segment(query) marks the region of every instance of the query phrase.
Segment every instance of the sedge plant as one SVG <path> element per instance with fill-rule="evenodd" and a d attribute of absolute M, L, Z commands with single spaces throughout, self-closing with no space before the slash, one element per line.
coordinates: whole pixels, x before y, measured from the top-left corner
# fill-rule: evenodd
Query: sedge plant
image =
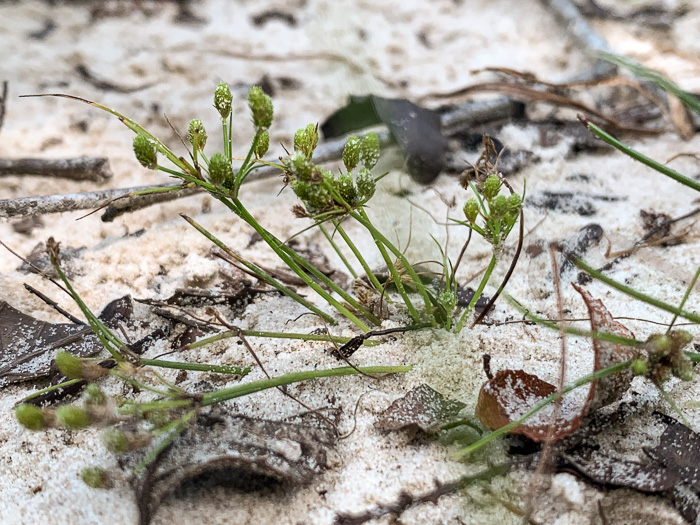
<path fill-rule="evenodd" d="M 273 124 L 274 110 L 272 100 L 257 86 L 250 87 L 247 100 L 255 133 L 245 158 L 237 159 L 232 157 L 233 131 L 232 94 L 227 84 L 221 82 L 214 91 L 214 106 L 220 117 L 223 140 L 223 152 L 205 153 L 208 133 L 200 119 L 193 119 L 188 126 L 187 139 L 191 148 L 189 160 L 177 155 L 160 140 L 133 120 L 105 106 L 66 95 L 54 95 L 80 100 L 115 115 L 134 133 L 133 148 L 136 158 L 145 168 L 164 172 L 181 181 L 184 187 L 198 187 L 205 190 L 251 227 L 275 253 L 283 263 L 331 308 L 331 312 L 321 308 L 230 248 L 214 234 L 189 217 L 184 217 L 189 223 L 224 251 L 245 271 L 281 292 L 321 318 L 326 324 L 335 324 L 337 315 L 344 317 L 365 333 L 382 323 L 381 315 L 354 294 L 347 291 L 257 220 L 244 203 L 242 187 L 251 173 L 264 166 L 279 168 L 285 185 L 291 188 L 301 203 L 293 208 L 294 215 L 312 220 L 311 228 L 319 229 L 353 277 L 359 277 L 359 273 L 338 245 L 341 239 L 361 268 L 371 292 L 383 296 L 390 281 L 414 326 L 428 321 L 433 327 L 461 330 L 489 280 L 503 250 L 505 240 L 519 218 L 522 226 L 522 198 L 514 193 L 507 197 L 500 194 L 504 181 L 496 171 L 482 184 L 471 185 L 477 197 L 465 206 L 468 221 L 457 221 L 485 238 L 493 247 L 493 257 L 471 303 L 464 309 L 457 309 L 457 284 L 451 262 L 442 249 L 445 280 L 439 283 L 426 283 L 399 249 L 373 222 L 366 211 L 381 176 L 372 174 L 380 155 L 378 136 L 374 133 L 348 138 L 341 156 L 345 170 L 335 174 L 314 162 L 313 155 L 319 140 L 318 126 L 310 124 L 294 134 L 293 150 L 277 162 L 264 160 L 270 141 L 269 128 Z M 345 220 L 354 220 L 369 234 L 388 269 L 390 280 L 381 282 L 344 226 Z M 173 185 L 136 191 L 131 196 L 173 191 Z M 164 165 L 163 158 L 171 165 Z"/>

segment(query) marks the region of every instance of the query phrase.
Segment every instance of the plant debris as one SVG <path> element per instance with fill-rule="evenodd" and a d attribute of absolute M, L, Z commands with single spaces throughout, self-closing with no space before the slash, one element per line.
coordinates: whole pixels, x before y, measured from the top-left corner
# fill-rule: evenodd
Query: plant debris
<path fill-rule="evenodd" d="M 19 382 L 46 377 L 51 374 L 53 359 L 58 348 L 80 357 L 89 357 L 103 350 L 103 345 L 88 326 L 71 323 L 53 324 L 38 320 L 14 308 L 5 301 L 0 301 L 0 387 Z M 131 299 L 127 296 L 113 301 L 106 306 L 100 316 L 100 320 L 108 325 L 114 326 L 118 323 L 129 318 L 131 314 Z"/>
<path fill-rule="evenodd" d="M 421 107 L 405 99 L 389 99 L 370 95 L 366 97 L 351 97 L 349 103 L 329 117 L 321 127 L 325 138 L 337 137 L 346 133 L 381 123 L 386 124 L 391 132 L 407 163 L 407 170 L 414 180 L 424 184 L 432 182 L 442 170 L 445 165 L 445 153 L 447 146 L 447 140 L 441 132 L 441 119 L 438 112 Z"/>
<path fill-rule="evenodd" d="M 647 493 L 655 493 L 667 498 L 688 522 L 696 524 L 700 515 L 700 435 L 673 418 L 655 411 L 650 418 L 647 411 L 637 409 L 636 403 L 620 404 L 616 411 L 609 415 L 597 414 L 588 420 L 585 428 L 563 441 L 564 449 L 559 460 L 558 469 L 572 470 L 585 479 L 604 486 L 625 487 Z M 647 444 L 640 449 L 636 441 L 627 441 L 628 434 L 643 434 L 640 441 Z"/>
<path fill-rule="evenodd" d="M 464 403 L 446 398 L 426 384 L 422 384 L 408 392 L 405 396 L 396 400 L 383 412 L 375 423 L 375 427 L 382 430 L 398 430 L 408 428 L 417 428 L 425 432 L 431 432 L 448 419 L 456 415 L 466 406 Z"/>
<path fill-rule="evenodd" d="M 476 414 L 485 426 L 493 430 L 500 428 L 519 418 L 557 390 L 555 386 L 521 370 L 500 370 L 482 386 L 477 403 Z M 620 399 L 629 386 L 633 377 L 632 372 L 627 369 L 592 383 L 584 404 L 565 396 L 557 413 L 553 404 L 549 405 L 511 432 L 524 435 L 536 442 L 543 442 L 546 438 L 552 425 L 551 441 L 557 441 L 577 430 L 581 426 L 582 418 L 601 407 Z M 601 301 L 593 298 L 585 290 L 573 285 L 582 296 L 589 312 L 592 331 L 612 334 L 632 339 L 634 335 L 620 323 L 614 320 Z M 639 354 L 637 349 L 595 339 L 593 345 L 595 360 L 594 371 L 635 358 Z"/>
<path fill-rule="evenodd" d="M 577 214 L 583 216 L 590 216 L 597 214 L 597 209 L 593 201 L 615 202 L 621 199 L 615 196 L 568 192 L 559 192 L 543 191 L 531 194 L 526 201 L 527 206 L 528 205 L 568 214 Z"/>
<path fill-rule="evenodd" d="M 294 487 L 307 484 L 330 466 L 328 451 L 334 446 L 336 435 L 329 425 L 319 422 L 292 423 L 251 418 L 239 415 L 201 415 L 196 426 L 188 431 L 168 449 L 140 476 L 132 481 L 137 496 L 141 525 L 148 524 L 160 505 L 167 496 L 183 485 L 197 486 L 203 483 L 232 485 L 244 491 L 282 483 Z M 144 451 L 123 459 L 121 468 L 129 468 L 141 460 Z"/>

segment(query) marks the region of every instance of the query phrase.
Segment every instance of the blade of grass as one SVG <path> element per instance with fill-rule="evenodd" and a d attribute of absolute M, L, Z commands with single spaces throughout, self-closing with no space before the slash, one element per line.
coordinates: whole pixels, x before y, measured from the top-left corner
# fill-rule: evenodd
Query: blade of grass
<path fill-rule="evenodd" d="M 700 182 L 686 176 L 644 155 L 630 147 L 624 144 L 591 122 L 583 120 L 592 133 L 607 143 L 623 153 L 661 173 L 678 182 L 690 188 L 700 192 Z"/>
<path fill-rule="evenodd" d="M 404 373 L 411 370 L 412 366 L 375 366 L 371 367 L 345 367 L 323 370 L 315 370 L 291 373 L 286 375 L 252 382 L 225 389 L 203 394 L 201 406 L 207 406 L 264 390 L 316 378 L 322 378 L 361 374 L 385 374 Z"/>
<path fill-rule="evenodd" d="M 663 310 L 677 315 L 695 323 L 700 323 L 700 316 L 659 300 L 616 281 L 606 276 L 601 272 L 593 268 L 578 258 L 570 258 L 573 264 L 593 277 L 607 284 L 613 288 L 632 297 Z"/>
<path fill-rule="evenodd" d="M 642 65 L 626 57 L 610 53 L 601 53 L 599 56 L 601 59 L 633 72 L 637 76 L 650 80 L 666 91 L 675 96 L 695 112 L 700 114 L 700 101 L 691 94 L 684 91 L 675 83 L 661 74 Z"/>

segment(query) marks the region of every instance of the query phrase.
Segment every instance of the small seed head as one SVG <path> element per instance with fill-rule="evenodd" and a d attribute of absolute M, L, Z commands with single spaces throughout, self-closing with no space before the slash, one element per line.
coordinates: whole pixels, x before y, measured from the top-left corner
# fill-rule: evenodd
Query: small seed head
<path fill-rule="evenodd" d="M 503 195 L 497 195 L 491 202 L 489 210 L 491 217 L 497 220 L 503 218 L 508 213 L 508 209 L 507 198 Z"/>
<path fill-rule="evenodd" d="M 672 371 L 675 376 L 684 381 L 691 381 L 694 377 L 694 370 L 692 361 L 682 353 L 678 353 L 680 354 L 673 360 L 672 367 Z"/>
<path fill-rule="evenodd" d="M 15 407 L 15 415 L 18 421 L 21 425 L 29 430 L 36 431 L 46 428 L 46 419 L 42 410 L 38 407 L 27 403 L 23 403 Z"/>
<path fill-rule="evenodd" d="M 499 176 L 495 174 L 492 174 L 484 181 L 483 186 L 483 194 L 486 199 L 490 201 L 497 196 L 500 191 L 501 186 L 501 182 Z"/>
<path fill-rule="evenodd" d="M 471 223 L 475 222 L 479 212 L 479 207 L 478 203 L 476 199 L 472 198 L 467 201 L 464 206 L 463 211 L 467 220 Z"/>
<path fill-rule="evenodd" d="M 342 155 L 342 159 L 347 171 L 349 172 L 355 169 L 359 162 L 360 158 L 361 142 L 359 138 L 355 136 L 350 136 L 346 142 Z"/>
<path fill-rule="evenodd" d="M 270 138 L 269 132 L 266 130 L 261 133 L 259 137 L 256 145 L 255 154 L 257 158 L 262 158 L 267 153 L 269 148 Z"/>
<path fill-rule="evenodd" d="M 113 453 L 118 454 L 123 454 L 129 450 L 129 441 L 126 435 L 122 430 L 116 428 L 112 428 L 105 431 L 102 436 L 102 440 L 108 450 Z"/>
<path fill-rule="evenodd" d="M 681 349 L 690 343 L 693 339 L 693 335 L 689 331 L 683 330 L 674 330 L 669 333 L 669 337 L 671 338 L 673 346 L 676 348 Z"/>
<path fill-rule="evenodd" d="M 273 106 L 271 98 L 263 92 L 263 90 L 258 86 L 253 86 L 249 89 L 248 98 L 249 107 L 251 111 L 254 125 L 258 128 L 268 128 L 271 126 L 273 119 Z"/>
<path fill-rule="evenodd" d="M 519 194 L 513 193 L 507 197 L 508 214 L 515 215 L 519 214 L 522 207 L 522 199 Z"/>
<path fill-rule="evenodd" d="M 225 83 L 219 83 L 215 89 L 214 100 L 214 106 L 219 113 L 222 119 L 223 120 L 227 119 L 231 113 L 232 105 L 232 95 L 229 86 Z"/>
<path fill-rule="evenodd" d="M 203 124 L 200 119 L 192 119 L 189 125 L 188 136 L 189 141 L 195 149 L 199 151 L 203 151 L 207 140 L 207 134 Z"/>
<path fill-rule="evenodd" d="M 361 161 L 367 169 L 372 169 L 376 164 L 379 158 L 380 154 L 379 139 L 377 134 L 372 132 L 365 135 L 362 141 L 360 152 L 360 159 Z"/>
<path fill-rule="evenodd" d="M 86 467 L 81 472 L 81 478 L 86 485 L 92 488 L 109 488 L 111 484 L 108 474 L 102 467 Z"/>
<path fill-rule="evenodd" d="M 317 126 L 313 124 L 310 124 L 296 131 L 294 137 L 294 148 L 295 152 L 302 152 L 307 159 L 311 159 L 318 143 L 318 131 Z"/>
<path fill-rule="evenodd" d="M 105 405 L 107 401 L 106 395 L 102 391 L 96 384 L 92 383 L 87 385 L 85 392 L 85 400 L 86 404 L 95 405 Z"/>
<path fill-rule="evenodd" d="M 61 351 L 56 354 L 55 363 L 60 373 L 70 379 L 83 378 L 82 364 L 81 359 L 67 352 Z"/>
<path fill-rule="evenodd" d="M 671 351 L 672 345 L 672 340 L 668 335 L 664 334 L 652 334 L 647 340 L 648 349 L 650 353 L 659 357 L 666 355 Z"/>
<path fill-rule="evenodd" d="M 60 407 L 56 411 L 56 417 L 59 424 L 69 429 L 76 430 L 83 429 L 90 425 L 91 421 L 90 416 L 86 410 L 80 407 L 73 405 L 65 405 Z"/>
<path fill-rule="evenodd" d="M 285 163 L 289 175 L 295 179 L 308 182 L 314 177 L 314 167 L 311 161 L 300 151 L 295 151 L 295 153 L 290 156 Z"/>
<path fill-rule="evenodd" d="M 148 138 L 142 135 L 137 135 L 133 141 L 133 149 L 136 157 L 140 164 L 148 169 L 152 170 L 157 168 L 157 150 L 155 144 Z"/>
<path fill-rule="evenodd" d="M 342 198 L 350 205 L 354 205 L 358 197 L 357 190 L 354 184 L 352 173 L 341 174 L 335 182 L 336 189 Z"/>
<path fill-rule="evenodd" d="M 644 359 L 635 359 L 631 364 L 631 369 L 634 375 L 646 375 L 649 371 L 650 367 L 648 361 Z"/>
<path fill-rule="evenodd" d="M 216 153 L 210 158 L 209 167 L 209 176 L 212 183 L 218 186 L 222 186 L 233 181 L 233 177 L 234 177 L 232 165 L 222 153 Z"/>
<path fill-rule="evenodd" d="M 356 185 L 358 194 L 361 200 L 366 202 L 368 200 L 374 195 L 376 188 L 376 181 L 368 168 L 363 168 L 358 171 L 356 178 Z"/>

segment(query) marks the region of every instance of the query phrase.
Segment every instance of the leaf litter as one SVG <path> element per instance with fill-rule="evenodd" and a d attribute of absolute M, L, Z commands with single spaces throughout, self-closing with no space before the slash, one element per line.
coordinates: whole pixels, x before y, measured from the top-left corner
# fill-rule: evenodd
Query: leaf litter
<path fill-rule="evenodd" d="M 55 354 L 60 349 L 80 357 L 91 357 L 103 349 L 101 342 L 88 326 L 71 323 L 59 323 L 55 324 L 41 321 L 16 309 L 4 301 L 0 301 L 0 388 L 12 384 L 24 381 L 48 377 L 52 372 L 52 365 Z M 100 320 L 110 327 L 129 319 L 132 311 L 131 298 L 126 296 L 109 303 L 99 316 Z"/>
<path fill-rule="evenodd" d="M 518 419 L 557 390 L 555 386 L 525 371 L 508 369 L 499 371 L 481 387 L 477 403 L 476 414 L 485 426 L 494 431 Z M 557 419 L 553 420 L 555 406 L 550 404 L 523 424 L 515 428 L 511 433 L 523 435 L 537 442 L 542 442 L 547 438 L 550 425 L 554 428 L 551 440 L 556 441 L 565 437 L 579 428 L 584 417 L 595 410 L 620 399 L 629 387 L 633 378 L 632 372 L 628 369 L 591 383 L 587 397 L 582 404 L 569 396 L 563 398 Z M 592 331 L 612 334 L 631 339 L 633 335 L 625 326 L 614 320 L 601 301 L 593 298 L 588 292 L 577 286 L 573 285 L 583 298 L 589 312 Z M 637 349 L 595 339 L 593 343 L 595 371 L 635 358 L 639 354 Z"/>
<path fill-rule="evenodd" d="M 213 412 L 200 415 L 196 424 L 178 439 L 145 470 L 132 480 L 140 514 L 140 525 L 147 525 L 163 501 L 171 494 L 179 489 L 195 489 L 204 485 L 221 484 L 248 491 L 279 485 L 299 486 L 308 484 L 318 475 L 330 467 L 333 459 L 327 453 L 333 448 L 337 438 L 335 430 L 319 418 L 307 417 L 298 422 L 275 421 Z M 148 452 L 141 451 L 123 457 L 120 466 L 127 470 L 133 468 Z"/>

